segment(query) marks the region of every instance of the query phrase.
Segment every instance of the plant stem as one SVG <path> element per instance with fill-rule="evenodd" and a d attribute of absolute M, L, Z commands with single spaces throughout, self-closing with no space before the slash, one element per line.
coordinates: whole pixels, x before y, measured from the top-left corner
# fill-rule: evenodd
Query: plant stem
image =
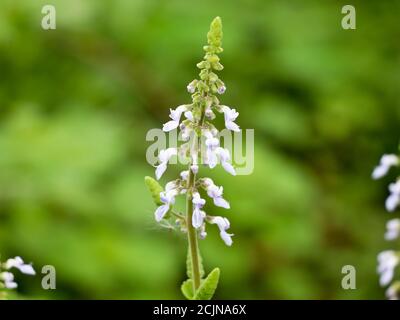
<path fill-rule="evenodd" d="M 195 229 L 192 224 L 193 207 L 192 198 L 193 191 L 195 184 L 196 180 L 196 176 L 191 169 L 192 161 L 190 161 L 188 172 L 189 170 L 188 187 L 186 209 L 187 210 L 186 214 L 187 222 L 186 220 L 188 238 L 189 248 L 192 264 L 193 292 L 195 292 L 199 287 L 201 283 L 200 265 L 200 261 L 199 259 L 200 253 L 198 245 L 197 233 Z M 200 130 L 204 124 L 205 116 L 205 102 L 201 106 L 201 110 L 200 119 L 198 123 Z M 200 135 L 194 139 L 192 147 L 196 150 L 196 158 L 198 154 L 198 149 L 201 144 L 201 135 Z M 204 100 L 208 95 L 203 91 L 201 94 Z"/>
<path fill-rule="evenodd" d="M 201 279 L 200 274 L 199 254 L 199 250 L 197 240 L 197 236 L 196 231 L 192 224 L 193 207 L 192 200 L 192 192 L 188 192 L 186 208 L 187 212 L 186 216 L 187 218 L 187 229 L 189 249 L 192 263 L 192 273 L 194 292 L 199 288 Z M 189 167 L 189 185 L 188 190 L 192 190 L 195 180 L 195 176 Z"/>

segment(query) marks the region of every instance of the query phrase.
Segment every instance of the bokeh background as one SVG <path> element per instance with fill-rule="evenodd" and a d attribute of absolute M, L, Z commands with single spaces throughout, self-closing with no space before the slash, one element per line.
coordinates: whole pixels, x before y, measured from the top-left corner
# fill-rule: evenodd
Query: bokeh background
<path fill-rule="evenodd" d="M 377 182 L 370 179 L 371 170 L 384 152 L 396 152 L 399 140 L 400 105 L 399 101 L 400 1 L 351 1 L 357 11 L 357 30 L 341 29 L 341 7 L 349 1 L 228 1 L 69 0 L 65 1 L 1 0 L 0 10 L 0 252 L 4 258 L 19 255 L 32 262 L 38 271 L 45 265 L 55 265 L 57 272 L 57 290 L 41 290 L 39 278 L 18 276 L 20 297 L 46 299 L 181 299 L 179 285 L 185 278 L 186 239 L 178 234 L 161 228 L 153 220 L 154 205 L 143 183 L 144 175 L 155 175 L 152 167 L 145 161 L 146 132 L 166 122 L 169 108 L 191 101 L 185 87 L 198 73 L 195 64 L 201 59 L 210 21 L 217 15 L 223 18 L 225 50 L 221 57 L 225 68 L 220 74 L 228 89 L 221 101 L 240 110 L 239 125 L 255 129 L 255 167 L 253 175 L 232 177 L 218 168 L 209 173 L 222 186 L 233 209 L 226 211 L 209 206 L 207 211 L 229 217 L 235 237 L 232 248 L 225 247 L 214 227 L 208 228 L 209 236 L 200 244 L 207 271 L 218 265 L 223 271 L 216 299 L 383 299 L 385 291 L 379 287 L 376 272 L 376 256 L 379 251 L 396 246 L 384 241 L 385 221 L 391 216 L 383 210 L 388 184 L 394 175 Z M 49 3 L 56 5 L 57 30 L 41 30 L 41 7 Z M 357 271 L 357 290 L 341 289 L 342 265 L 354 265 Z M 163 184 L 177 175 L 183 167 L 172 165 L 162 179 Z"/>

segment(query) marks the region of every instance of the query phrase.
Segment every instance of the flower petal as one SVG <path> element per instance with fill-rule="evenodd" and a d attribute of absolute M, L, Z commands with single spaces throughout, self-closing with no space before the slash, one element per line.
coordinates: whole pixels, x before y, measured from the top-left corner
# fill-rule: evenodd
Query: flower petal
<path fill-rule="evenodd" d="M 400 200 L 400 199 L 399 195 L 393 193 L 391 194 L 390 194 L 386 200 L 385 204 L 387 211 L 392 212 L 394 211 L 399 204 Z"/>
<path fill-rule="evenodd" d="M 165 204 L 163 205 L 158 207 L 155 212 L 155 220 L 158 222 L 160 222 L 164 217 L 169 210 L 169 204 Z"/>
<path fill-rule="evenodd" d="M 220 236 L 227 246 L 231 246 L 233 242 L 232 238 L 230 238 L 234 235 L 232 234 L 230 234 L 225 231 L 221 231 L 220 234 Z"/>
<path fill-rule="evenodd" d="M 200 207 L 195 207 L 194 212 L 193 210 L 192 220 L 192 224 L 195 229 L 200 228 L 202 225 L 204 220 L 204 216 L 199 208 Z"/>
<path fill-rule="evenodd" d="M 228 162 L 223 162 L 221 163 L 224 169 L 229 173 L 234 176 L 236 175 L 236 172 L 233 166 Z"/>
<path fill-rule="evenodd" d="M 240 128 L 236 123 L 231 121 L 229 121 L 225 122 L 225 124 L 226 128 L 232 131 L 239 132 L 240 132 Z"/>
<path fill-rule="evenodd" d="M 230 205 L 226 200 L 221 197 L 217 197 L 215 198 L 214 199 L 214 203 L 216 206 L 228 209 L 230 209 Z"/>
<path fill-rule="evenodd" d="M 156 167 L 155 176 L 156 174 L 156 178 L 158 181 L 166 170 L 167 168 L 167 163 L 165 162 L 163 163 L 162 163 Z"/>
<path fill-rule="evenodd" d="M 385 286 L 389 284 L 393 278 L 394 272 L 394 270 L 392 269 L 386 269 L 381 275 L 380 280 L 380 284 L 381 286 Z"/>
<path fill-rule="evenodd" d="M 162 129 L 164 132 L 168 132 L 173 130 L 176 129 L 179 125 L 179 121 L 172 120 L 170 121 L 169 121 L 163 125 L 163 129 Z"/>
<path fill-rule="evenodd" d="M 36 273 L 32 266 L 33 265 L 27 264 L 23 264 L 25 265 L 20 266 L 18 269 L 23 273 L 27 275 L 35 275 Z"/>

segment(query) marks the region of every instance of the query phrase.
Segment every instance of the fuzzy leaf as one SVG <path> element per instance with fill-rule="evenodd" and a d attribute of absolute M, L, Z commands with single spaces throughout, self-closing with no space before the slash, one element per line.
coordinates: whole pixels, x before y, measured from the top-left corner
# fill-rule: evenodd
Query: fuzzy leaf
<path fill-rule="evenodd" d="M 218 268 L 214 268 L 210 273 L 202 282 L 199 288 L 196 292 L 193 298 L 193 300 L 210 300 L 213 296 L 218 285 L 219 278 L 220 274 L 220 269 Z"/>
<path fill-rule="evenodd" d="M 183 294 L 188 300 L 192 300 L 193 298 L 193 280 L 191 279 L 187 279 L 189 280 L 184 281 L 181 286 L 181 290 Z"/>
<path fill-rule="evenodd" d="M 159 183 L 154 179 L 152 177 L 146 176 L 145 179 L 145 183 L 156 205 L 159 206 L 163 204 L 160 199 L 160 192 L 164 191 L 163 190 L 163 189 Z"/>
<path fill-rule="evenodd" d="M 192 261 L 190 253 L 190 250 L 188 250 L 186 263 L 187 271 L 187 275 L 189 279 L 192 279 Z M 205 274 L 204 269 L 202 262 L 202 258 L 200 254 L 199 255 L 198 254 L 199 258 L 200 275 L 200 278 L 203 278 Z"/>

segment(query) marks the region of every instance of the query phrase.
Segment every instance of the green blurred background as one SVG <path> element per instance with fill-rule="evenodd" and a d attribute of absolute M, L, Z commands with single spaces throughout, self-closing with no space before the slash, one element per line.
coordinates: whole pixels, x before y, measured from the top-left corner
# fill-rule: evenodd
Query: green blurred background
<path fill-rule="evenodd" d="M 370 179 L 371 170 L 383 152 L 395 152 L 398 143 L 400 114 L 399 97 L 400 1 L 351 1 L 357 11 L 357 30 L 342 30 L 341 25 L 343 1 L 228 1 L 70 0 L 66 1 L 2 0 L 0 6 L 0 249 L 3 258 L 18 255 L 32 262 L 38 271 L 45 265 L 55 265 L 57 272 L 57 290 L 41 290 L 40 278 L 18 277 L 21 297 L 59 299 L 181 299 L 179 285 L 185 278 L 185 237 L 158 227 L 153 217 L 155 207 L 143 183 L 144 175 L 154 176 L 154 170 L 145 160 L 147 130 L 162 126 L 168 117 L 168 108 L 191 101 L 185 86 L 199 73 L 194 64 L 200 61 L 210 21 L 217 15 L 223 18 L 225 51 L 221 56 L 225 69 L 220 73 L 228 88 L 222 99 L 223 103 L 238 109 L 240 127 L 255 129 L 255 167 L 253 175 L 232 177 L 219 168 L 210 172 L 217 184 L 224 185 L 225 196 L 233 209 L 226 211 L 209 206 L 209 212 L 228 216 L 235 234 L 233 247 L 227 248 L 220 239 L 216 228 L 208 227 L 209 237 L 200 243 L 206 269 L 220 266 L 222 273 L 216 299 L 384 299 L 376 273 L 376 254 L 391 245 L 382 240 L 388 215 L 384 210 L 387 184 L 394 176 L 375 182 Z M 57 30 L 41 30 L 42 6 L 50 3 L 57 7 Z M 349 263 L 357 269 L 357 290 L 343 290 L 341 268 Z M 171 165 L 161 182 L 174 178 L 183 167 Z"/>

